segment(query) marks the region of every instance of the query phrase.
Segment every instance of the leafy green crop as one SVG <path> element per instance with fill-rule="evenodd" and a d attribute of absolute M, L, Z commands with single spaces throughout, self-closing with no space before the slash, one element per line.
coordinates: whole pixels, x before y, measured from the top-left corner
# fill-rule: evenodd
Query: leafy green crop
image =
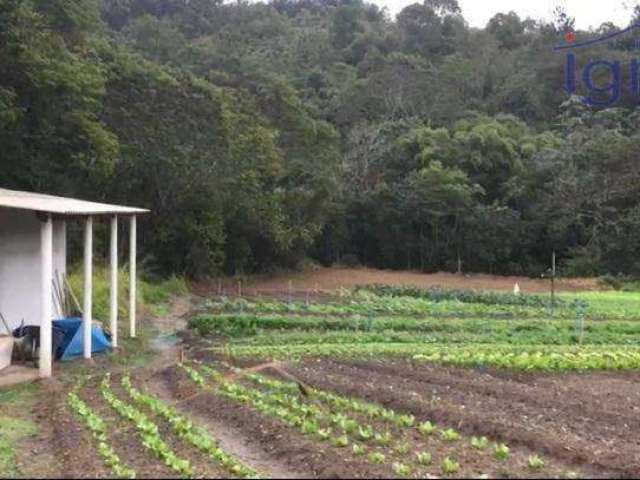
<path fill-rule="evenodd" d="M 550 300 L 548 296 L 536 295 L 518 295 L 507 293 L 503 293 L 484 291 L 449 289 L 445 289 L 432 287 L 426 289 L 417 287 L 405 286 L 377 285 L 358 286 L 355 291 L 361 291 L 370 292 L 378 296 L 405 297 L 409 297 L 425 299 L 436 302 L 447 301 L 456 301 L 464 303 L 477 303 L 489 305 L 519 305 L 537 307 L 548 307 Z M 561 306 L 565 303 L 560 299 L 556 299 L 556 305 Z"/>
<path fill-rule="evenodd" d="M 266 347 L 236 347 L 235 355 L 262 358 L 293 359 L 308 356 L 326 356 L 338 358 L 361 358 L 387 356 L 411 357 L 414 361 L 450 364 L 462 367 L 472 367 L 487 366 L 520 370 L 562 371 L 567 370 L 631 370 L 640 369 L 640 350 L 636 347 L 622 347 L 618 345 L 579 347 L 480 345 L 443 346 L 418 344 L 373 343 L 375 344 L 333 345 L 286 345 Z"/>
<path fill-rule="evenodd" d="M 460 434 L 454 430 L 450 428 L 449 429 L 441 431 L 440 434 L 442 439 L 446 442 L 454 442 L 460 439 Z"/>
<path fill-rule="evenodd" d="M 341 436 L 333 439 L 333 443 L 335 447 L 342 448 L 347 447 L 349 444 L 349 440 L 347 436 L 345 434 Z"/>
<path fill-rule="evenodd" d="M 352 448 L 352 452 L 357 456 L 361 456 L 365 454 L 366 452 L 366 447 L 357 444 L 353 444 Z"/>
<path fill-rule="evenodd" d="M 167 420 L 179 437 L 214 459 L 230 471 L 229 472 L 242 478 L 257 478 L 257 473 L 252 469 L 243 465 L 231 456 L 226 453 L 218 446 L 216 441 L 205 431 L 194 426 L 192 422 L 188 419 L 179 415 L 173 408 L 167 406 L 160 400 L 148 395 L 142 393 L 134 388 L 129 377 L 125 375 L 122 378 L 121 384 L 125 390 L 134 401 L 149 408 L 153 413 L 162 417 Z"/>
<path fill-rule="evenodd" d="M 394 463 L 392 467 L 394 471 L 398 476 L 402 477 L 406 477 L 410 476 L 412 472 L 410 466 L 400 463 Z"/>
<path fill-rule="evenodd" d="M 494 451 L 494 455 L 496 459 L 502 461 L 507 459 L 510 453 L 510 449 L 509 448 L 506 444 L 502 443 L 500 444 L 495 445 Z"/>
<path fill-rule="evenodd" d="M 385 447 L 390 445 L 391 441 L 391 436 L 390 432 L 385 432 L 383 433 L 376 433 L 374 436 L 374 443 L 379 446 L 383 446 Z"/>
<path fill-rule="evenodd" d="M 528 457 L 528 467 L 533 470 L 539 470 L 543 468 L 544 468 L 545 464 L 543 460 L 537 455 L 534 454 Z"/>
<path fill-rule="evenodd" d="M 477 437 L 473 436 L 471 440 L 471 446 L 476 449 L 481 450 L 482 450 L 486 449 L 489 445 L 489 441 L 487 437 Z"/>
<path fill-rule="evenodd" d="M 430 452 L 418 452 L 416 455 L 416 459 L 417 463 L 423 466 L 427 466 L 431 464 L 432 462 L 432 456 Z"/>
<path fill-rule="evenodd" d="M 403 427 L 412 427 L 415 421 L 415 417 L 412 415 L 401 415 L 397 417 L 397 422 L 398 426 Z"/>
<path fill-rule="evenodd" d="M 136 474 L 134 470 L 122 463 L 119 457 L 114 450 L 109 444 L 107 425 L 102 418 L 95 413 L 84 401 L 80 399 L 75 389 L 68 393 L 68 403 L 71 409 L 82 418 L 85 423 L 98 443 L 98 450 L 105 464 L 110 467 L 114 475 L 119 478 L 127 478 L 132 479 L 136 478 Z"/>
<path fill-rule="evenodd" d="M 365 442 L 369 441 L 373 438 L 374 434 L 373 430 L 371 426 L 360 426 L 358 429 L 358 435 L 359 439 Z"/>
<path fill-rule="evenodd" d="M 188 460 L 179 458 L 163 440 L 160 436 L 158 428 L 154 423 L 150 421 L 146 415 L 132 406 L 119 399 L 112 391 L 110 387 L 110 376 L 108 373 L 101 383 L 100 389 L 104 399 L 118 414 L 134 423 L 142 439 L 143 445 L 165 462 L 166 465 L 179 474 L 190 478 L 194 478 L 194 472 Z"/>
<path fill-rule="evenodd" d="M 441 467 L 442 468 L 442 472 L 446 475 L 452 475 L 458 472 L 460 468 L 460 464 L 456 461 L 452 459 L 449 457 L 445 457 L 443 460 Z"/>
<path fill-rule="evenodd" d="M 430 436 L 434 434 L 437 430 L 437 426 L 428 421 L 425 422 L 420 424 L 418 427 L 419 432 L 426 436 Z"/>
<path fill-rule="evenodd" d="M 386 459 L 385 455 L 379 452 L 372 452 L 368 457 L 371 462 L 375 464 L 382 464 L 384 463 Z"/>

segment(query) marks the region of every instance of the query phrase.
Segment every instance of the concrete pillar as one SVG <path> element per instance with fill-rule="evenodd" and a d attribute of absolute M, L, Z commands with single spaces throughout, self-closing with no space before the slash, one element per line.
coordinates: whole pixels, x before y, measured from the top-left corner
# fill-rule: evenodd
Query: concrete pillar
<path fill-rule="evenodd" d="M 52 351 L 52 317 L 53 313 L 52 302 L 53 262 L 53 224 L 51 215 L 49 213 L 45 221 L 41 222 L 41 303 L 40 336 L 39 372 L 40 378 L 46 378 L 51 377 L 52 373 L 53 352 Z"/>
<path fill-rule="evenodd" d="M 83 355 L 85 359 L 90 359 L 92 352 L 92 301 L 93 279 L 92 257 L 93 251 L 93 218 L 90 216 L 86 218 L 84 237 L 84 295 L 83 318 Z"/>
<path fill-rule="evenodd" d="M 111 219 L 110 262 L 111 267 L 110 298 L 110 328 L 112 335 L 112 344 L 113 348 L 117 348 L 118 344 L 118 217 L 114 215 Z"/>
<path fill-rule="evenodd" d="M 136 335 L 136 318 L 137 296 L 137 220 L 136 216 L 132 216 L 130 222 L 130 258 L 129 262 L 130 270 L 130 286 L 129 309 L 130 337 L 135 339 Z"/>

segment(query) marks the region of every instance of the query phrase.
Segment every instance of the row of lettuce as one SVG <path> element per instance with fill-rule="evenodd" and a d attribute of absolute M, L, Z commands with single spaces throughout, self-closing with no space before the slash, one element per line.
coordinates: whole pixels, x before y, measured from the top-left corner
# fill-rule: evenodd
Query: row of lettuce
<path fill-rule="evenodd" d="M 339 317 L 331 316 L 265 314 L 267 315 L 251 314 L 204 313 L 191 317 L 189 327 L 204 337 L 223 337 L 236 343 L 256 345 L 266 345 L 316 343 L 419 343 L 492 343 L 530 345 L 534 344 L 553 345 L 636 345 L 640 334 L 640 322 L 623 320 L 615 321 L 588 321 L 579 324 L 574 320 L 559 319 L 551 321 L 542 319 L 515 321 L 480 318 L 449 319 L 402 317 L 352 315 Z"/>
<path fill-rule="evenodd" d="M 300 359 L 306 357 L 324 357 L 350 359 L 378 359 L 382 357 L 397 357 L 408 358 L 416 362 L 429 362 L 464 367 L 487 367 L 543 371 L 586 370 L 632 370 L 640 368 L 640 348 L 636 347 L 605 346 L 577 347 L 533 345 L 529 346 L 479 345 L 456 345 L 452 346 L 430 345 L 419 343 L 364 343 L 360 344 L 318 344 L 255 346 L 212 347 L 211 350 L 218 353 L 240 357 L 271 359 Z"/>
<path fill-rule="evenodd" d="M 127 374 L 121 378 L 121 387 L 127 394 L 127 398 L 123 399 L 114 392 L 111 385 L 111 376 L 107 373 L 100 382 L 99 390 L 103 400 L 119 417 L 133 425 L 138 434 L 141 444 L 170 469 L 179 478 L 197 478 L 201 477 L 189 459 L 181 458 L 164 439 L 158 422 L 167 422 L 171 431 L 187 445 L 208 456 L 213 463 L 219 465 L 227 474 L 236 478 L 257 478 L 257 472 L 242 464 L 233 457 L 222 450 L 215 439 L 205 430 L 194 425 L 191 420 L 181 415 L 173 408 L 157 398 L 142 392 L 135 387 Z M 80 393 L 83 383 L 79 383 L 68 395 L 68 404 L 71 410 L 79 416 L 91 433 L 97 444 L 97 449 L 106 467 L 108 467 L 115 478 L 136 478 L 139 474 L 121 459 L 112 443 L 111 435 L 116 426 L 108 422 L 81 398 Z"/>

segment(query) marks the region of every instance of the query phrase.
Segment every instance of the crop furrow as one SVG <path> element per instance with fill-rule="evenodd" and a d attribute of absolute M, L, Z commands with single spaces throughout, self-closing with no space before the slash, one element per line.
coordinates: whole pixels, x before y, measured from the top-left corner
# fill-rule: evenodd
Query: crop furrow
<path fill-rule="evenodd" d="M 148 408 L 155 414 L 165 419 L 180 438 L 210 457 L 224 467 L 229 473 L 244 478 L 258 478 L 257 472 L 239 462 L 232 456 L 222 450 L 215 439 L 206 431 L 193 425 L 189 419 L 178 414 L 174 408 L 168 406 L 159 399 L 141 392 L 134 387 L 129 376 L 122 376 L 121 385 L 131 398 L 138 404 Z"/>
<path fill-rule="evenodd" d="M 194 471 L 189 461 L 178 457 L 162 439 L 159 433 L 158 426 L 154 423 L 142 412 L 131 405 L 119 399 L 113 392 L 110 386 L 110 375 L 106 374 L 100 385 L 100 391 L 105 401 L 121 416 L 130 421 L 135 425 L 142 440 L 143 445 L 152 452 L 174 471 L 179 474 L 188 478 L 194 478 Z"/>
<path fill-rule="evenodd" d="M 98 415 L 82 400 L 78 397 L 77 388 L 68 393 L 68 402 L 69 406 L 83 421 L 92 434 L 94 439 L 98 442 L 98 450 L 103 461 L 112 471 L 117 478 L 127 478 L 132 479 L 136 478 L 136 472 L 132 469 L 123 463 L 115 451 L 111 446 L 109 440 L 107 423 Z"/>

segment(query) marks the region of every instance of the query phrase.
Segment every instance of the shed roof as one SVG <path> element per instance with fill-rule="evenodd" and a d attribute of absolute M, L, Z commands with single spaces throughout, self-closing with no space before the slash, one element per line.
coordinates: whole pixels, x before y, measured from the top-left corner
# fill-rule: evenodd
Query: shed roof
<path fill-rule="evenodd" d="M 138 208 L 100 203 L 91 202 L 75 199 L 28 192 L 9 190 L 0 188 L 0 207 L 34 211 L 62 215 L 115 215 L 117 214 L 128 215 L 148 213 L 148 210 Z"/>

